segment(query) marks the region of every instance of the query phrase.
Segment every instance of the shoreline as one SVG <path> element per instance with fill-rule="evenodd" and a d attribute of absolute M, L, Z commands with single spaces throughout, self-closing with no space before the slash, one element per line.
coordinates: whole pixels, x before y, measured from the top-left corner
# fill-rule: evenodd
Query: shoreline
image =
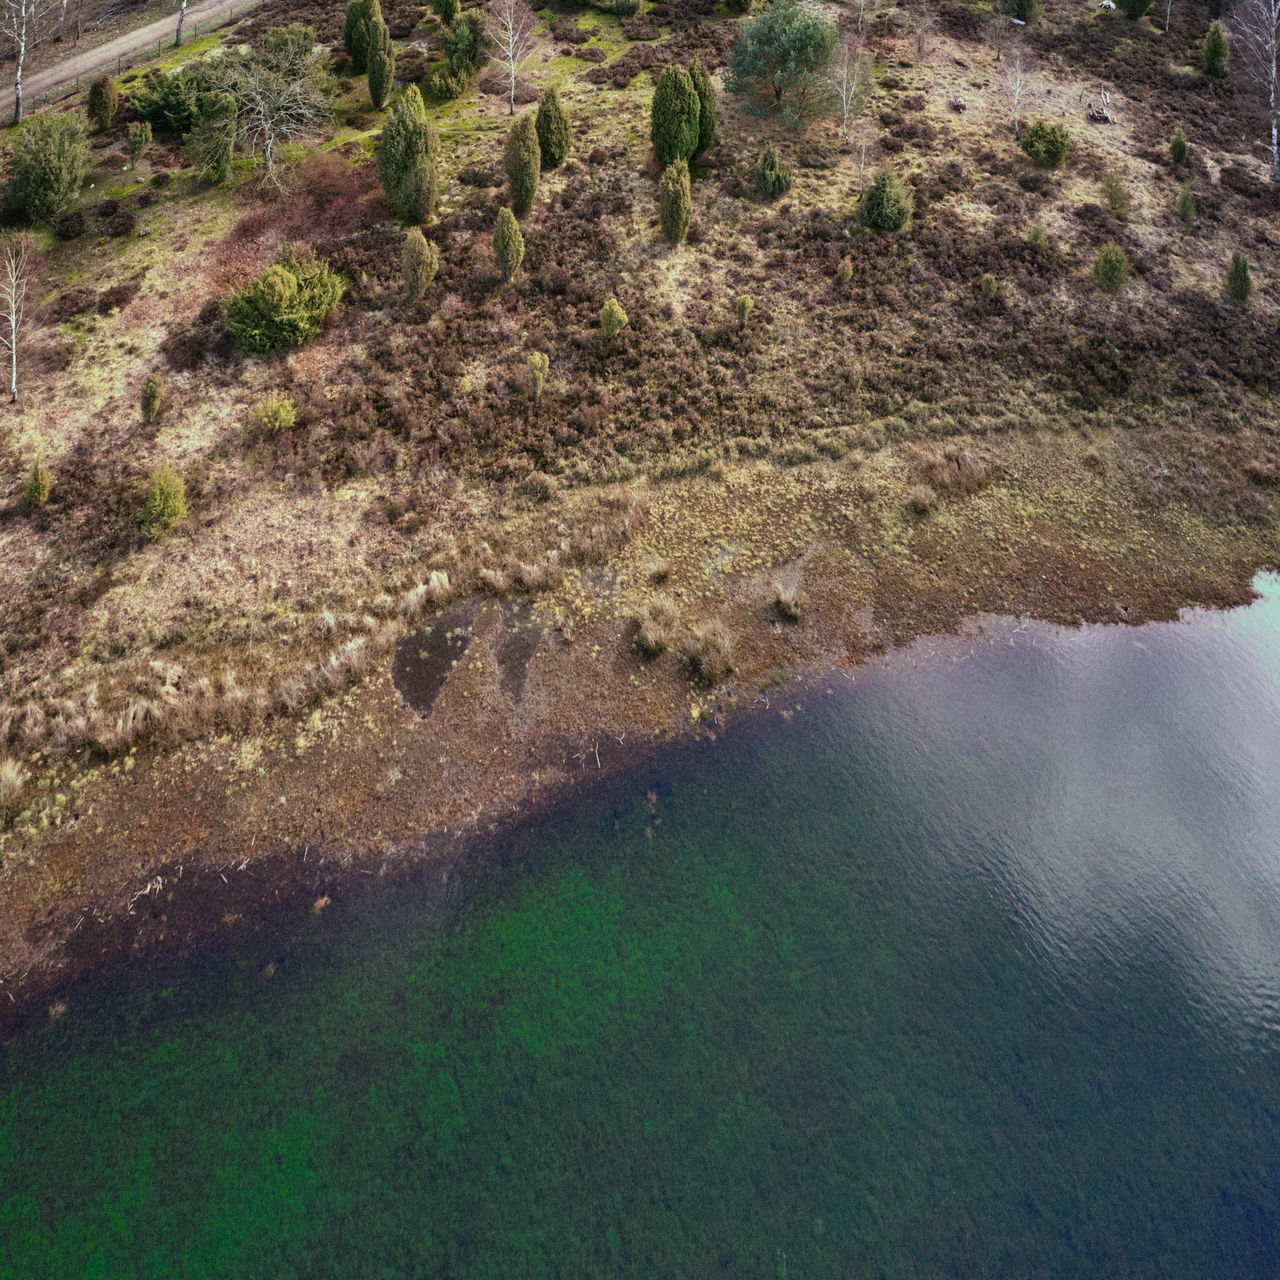
<path fill-rule="evenodd" d="M 154 863 L 113 893 L 65 902 L 25 936 L 34 953 L 24 969 L 6 967 L 0 977 L 0 1044 L 29 1028 L 42 1012 L 55 1017 L 64 997 L 82 981 L 113 974 L 123 967 L 160 963 L 220 939 L 227 943 L 280 926 L 280 922 L 357 894 L 372 879 L 408 887 L 438 876 L 442 894 L 456 869 L 482 870 L 486 861 L 503 856 L 523 830 L 565 806 L 582 804 L 663 753 L 706 747 L 725 733 L 749 732 L 754 719 L 770 713 L 769 691 L 774 688 L 802 698 L 837 673 L 862 670 L 878 658 L 877 669 L 890 669 L 916 646 L 936 641 L 943 648 L 984 632 L 994 623 L 1067 626 L 1032 614 L 995 614 L 981 611 L 960 616 L 957 627 L 918 633 L 906 639 L 841 657 L 821 653 L 782 675 L 775 671 L 764 680 L 743 680 L 718 691 L 719 698 L 697 718 L 609 743 L 543 739 L 543 760 L 561 756 L 561 769 L 514 795 L 500 795 L 462 821 L 424 829 L 408 841 L 360 844 L 350 838 L 324 839 L 242 854 L 220 863 L 216 845 L 193 846 L 185 856 Z M 1127 618 L 1121 614 L 1081 619 L 1081 624 L 1131 626 L 1176 619 L 1187 608 L 1231 609 L 1247 605 L 1257 595 L 1250 584 L 1239 598 L 1207 604 L 1186 600 L 1168 617 Z M 384 671 L 365 683 L 390 683 Z M 1271 567 L 1262 563 L 1248 580 Z"/>

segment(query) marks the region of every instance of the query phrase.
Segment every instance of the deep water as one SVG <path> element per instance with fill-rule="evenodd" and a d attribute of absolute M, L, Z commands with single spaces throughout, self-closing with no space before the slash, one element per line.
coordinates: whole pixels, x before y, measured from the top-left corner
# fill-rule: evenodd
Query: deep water
<path fill-rule="evenodd" d="M 180 960 L 105 975 L 69 990 L 65 1016 L 34 1021 L 0 1057 L 0 1275 L 15 1277 L 985 1277 L 1275 1277 L 1280 1259 L 1280 584 L 1269 576 L 1254 607 L 1168 625 L 1064 631 L 998 622 L 980 636 L 914 648 L 873 669 L 779 691 L 714 742 L 670 749 L 551 818 L 530 825 L 448 885 L 377 886 Z"/>

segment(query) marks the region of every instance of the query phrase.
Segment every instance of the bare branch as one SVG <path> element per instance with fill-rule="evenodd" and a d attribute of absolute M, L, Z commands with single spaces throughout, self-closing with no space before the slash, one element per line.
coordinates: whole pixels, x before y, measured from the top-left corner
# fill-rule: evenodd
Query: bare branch
<path fill-rule="evenodd" d="M 1019 41 L 1011 43 L 1004 61 L 1004 89 L 1012 107 L 1015 139 L 1020 137 L 1021 115 L 1033 88 L 1034 82 L 1034 63 L 1029 49 Z"/>
<path fill-rule="evenodd" d="M 1280 0 L 1243 0 L 1233 12 L 1231 24 L 1233 43 L 1245 80 L 1264 101 L 1269 121 L 1273 179 L 1280 183 Z"/>
<path fill-rule="evenodd" d="M 535 46 L 533 33 L 536 25 L 536 16 L 525 0 L 493 0 L 488 14 L 486 33 L 495 50 L 495 59 L 503 68 L 509 83 L 509 114 L 514 114 L 514 98 L 518 70 L 529 57 Z"/>
<path fill-rule="evenodd" d="M 28 291 L 36 276 L 39 261 L 34 237 L 28 232 L 19 232 L 6 237 L 0 243 L 0 346 L 9 353 L 11 377 L 11 402 L 17 401 L 17 358 L 20 341 L 23 334 Z"/>
<path fill-rule="evenodd" d="M 873 75 L 872 59 L 861 39 L 851 31 L 841 41 L 829 72 L 834 93 L 840 109 L 842 137 L 846 145 L 851 145 L 850 124 L 865 112 Z"/>

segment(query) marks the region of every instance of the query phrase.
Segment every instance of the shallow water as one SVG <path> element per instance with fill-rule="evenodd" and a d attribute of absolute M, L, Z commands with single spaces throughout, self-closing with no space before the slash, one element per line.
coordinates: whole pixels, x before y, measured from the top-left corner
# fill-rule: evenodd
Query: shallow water
<path fill-rule="evenodd" d="M 640 772 L 519 833 L 484 868 L 439 884 L 379 889 L 177 963 L 114 974 L 72 989 L 65 1017 L 29 1028 L 0 1058 L 0 1276 L 748 1276 L 1271 1277 L 1280 1269 L 1280 583 L 1268 576 L 1252 608 L 1163 626 L 1062 631 L 997 623 L 981 636 L 925 646 L 806 690 L 779 690 L 717 743 L 662 752 Z"/>

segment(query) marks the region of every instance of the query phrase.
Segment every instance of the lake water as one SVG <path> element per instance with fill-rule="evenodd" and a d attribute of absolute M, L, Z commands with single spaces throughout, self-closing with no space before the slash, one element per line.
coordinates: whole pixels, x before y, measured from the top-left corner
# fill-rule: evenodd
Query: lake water
<path fill-rule="evenodd" d="M 0 1275 L 18 1277 L 1019 1277 L 1273 1277 L 1280 1272 L 1280 582 L 1264 575 L 1253 607 L 1169 625 L 1065 631 L 995 622 L 981 636 L 919 646 L 876 668 L 771 693 L 715 742 L 675 748 L 507 841 L 487 865 L 439 884 L 377 889 L 281 920 L 277 930 L 75 986 L 62 1019 L 31 1024 L 0 1057 Z"/>

